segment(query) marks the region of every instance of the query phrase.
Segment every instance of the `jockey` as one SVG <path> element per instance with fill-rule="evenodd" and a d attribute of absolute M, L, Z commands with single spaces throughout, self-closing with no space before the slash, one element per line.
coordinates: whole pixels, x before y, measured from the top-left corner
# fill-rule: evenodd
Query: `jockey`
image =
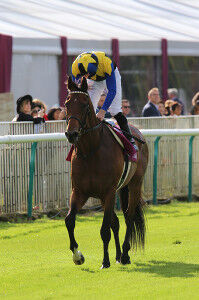
<path fill-rule="evenodd" d="M 90 52 L 81 53 L 72 64 L 72 78 L 77 84 L 83 75 L 87 78 L 88 88 L 88 92 L 94 107 L 94 109 L 96 112 L 97 104 L 104 89 L 107 89 L 108 92 L 105 100 L 103 105 L 96 115 L 98 119 L 102 121 L 108 109 L 111 114 L 116 120 L 122 131 L 124 135 L 133 145 L 136 151 L 138 151 L 138 149 L 134 139 L 130 131 L 126 117 L 123 114 L 121 108 L 122 93 L 121 84 L 121 77 L 119 71 L 117 67 L 112 61 L 104 52 L 94 51 Z"/>

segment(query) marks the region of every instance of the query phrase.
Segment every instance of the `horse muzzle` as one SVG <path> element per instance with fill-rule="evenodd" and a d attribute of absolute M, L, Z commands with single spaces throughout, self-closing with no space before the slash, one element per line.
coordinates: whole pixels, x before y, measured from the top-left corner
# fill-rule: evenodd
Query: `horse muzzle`
<path fill-rule="evenodd" d="M 69 132 L 67 131 L 66 130 L 65 134 L 69 142 L 69 143 L 74 144 L 76 144 L 78 141 L 79 137 L 79 133 L 76 131 Z"/>

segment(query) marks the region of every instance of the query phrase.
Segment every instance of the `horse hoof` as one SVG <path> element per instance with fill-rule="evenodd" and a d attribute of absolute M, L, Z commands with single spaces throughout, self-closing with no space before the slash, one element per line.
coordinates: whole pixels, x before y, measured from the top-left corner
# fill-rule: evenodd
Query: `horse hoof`
<path fill-rule="evenodd" d="M 78 260 L 74 260 L 73 258 L 73 260 L 76 265 L 82 265 L 85 261 L 85 259 L 83 255 L 81 255 L 81 256 Z"/>
<path fill-rule="evenodd" d="M 121 262 L 120 260 L 121 264 L 126 265 L 127 264 L 131 264 L 130 258 L 127 254 L 127 256 L 123 256 L 122 254 L 121 258 Z"/>
<path fill-rule="evenodd" d="M 110 263 L 106 263 L 106 264 L 103 263 L 101 267 L 101 269 L 109 268 L 110 267 Z"/>
<path fill-rule="evenodd" d="M 76 249 L 75 248 L 73 255 L 73 262 L 77 265 L 82 265 L 85 261 L 85 259 L 81 252 Z"/>

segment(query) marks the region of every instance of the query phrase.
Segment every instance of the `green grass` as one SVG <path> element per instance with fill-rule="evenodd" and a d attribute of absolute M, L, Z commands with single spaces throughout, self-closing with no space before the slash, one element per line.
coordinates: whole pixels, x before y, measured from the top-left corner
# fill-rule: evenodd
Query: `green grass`
<path fill-rule="evenodd" d="M 11 223 L 0 223 L 0 299 L 90 299 L 181 299 L 199 299 L 199 203 L 187 203 L 173 202 L 172 204 L 146 208 L 147 226 L 147 235 L 145 251 L 139 251 L 131 254 L 132 265 L 124 266 L 115 263 L 115 249 L 112 235 L 109 249 L 111 265 L 109 269 L 100 270 L 102 259 L 102 242 L 100 236 L 100 230 L 102 219 L 102 213 L 87 216 L 83 215 L 77 218 L 76 227 L 76 238 L 79 245 L 79 249 L 85 257 L 85 263 L 80 266 L 74 265 L 69 247 L 69 240 L 65 225 L 64 220 L 55 220 L 43 219 L 30 223 L 15 224 Z M 123 216 L 119 213 L 121 228 L 120 233 L 121 243 L 124 238 L 125 226 Z"/>

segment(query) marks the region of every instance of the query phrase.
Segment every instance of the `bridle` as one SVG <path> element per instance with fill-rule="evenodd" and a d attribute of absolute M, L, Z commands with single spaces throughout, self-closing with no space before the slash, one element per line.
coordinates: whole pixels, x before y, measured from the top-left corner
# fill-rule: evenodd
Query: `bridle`
<path fill-rule="evenodd" d="M 66 123 L 68 124 L 71 119 L 74 119 L 78 121 L 80 125 L 79 136 L 80 136 L 96 129 L 100 127 L 102 123 L 103 122 L 101 122 L 95 126 L 90 128 L 85 129 L 86 125 L 86 122 L 87 118 L 90 113 L 90 111 L 89 102 L 87 105 L 83 119 L 83 121 L 82 121 L 78 118 L 74 116 L 70 116 L 70 117 L 66 119 Z M 70 90 L 69 95 L 72 94 L 83 94 L 87 96 L 89 99 L 89 94 L 85 92 L 81 91 L 71 91 Z"/>

